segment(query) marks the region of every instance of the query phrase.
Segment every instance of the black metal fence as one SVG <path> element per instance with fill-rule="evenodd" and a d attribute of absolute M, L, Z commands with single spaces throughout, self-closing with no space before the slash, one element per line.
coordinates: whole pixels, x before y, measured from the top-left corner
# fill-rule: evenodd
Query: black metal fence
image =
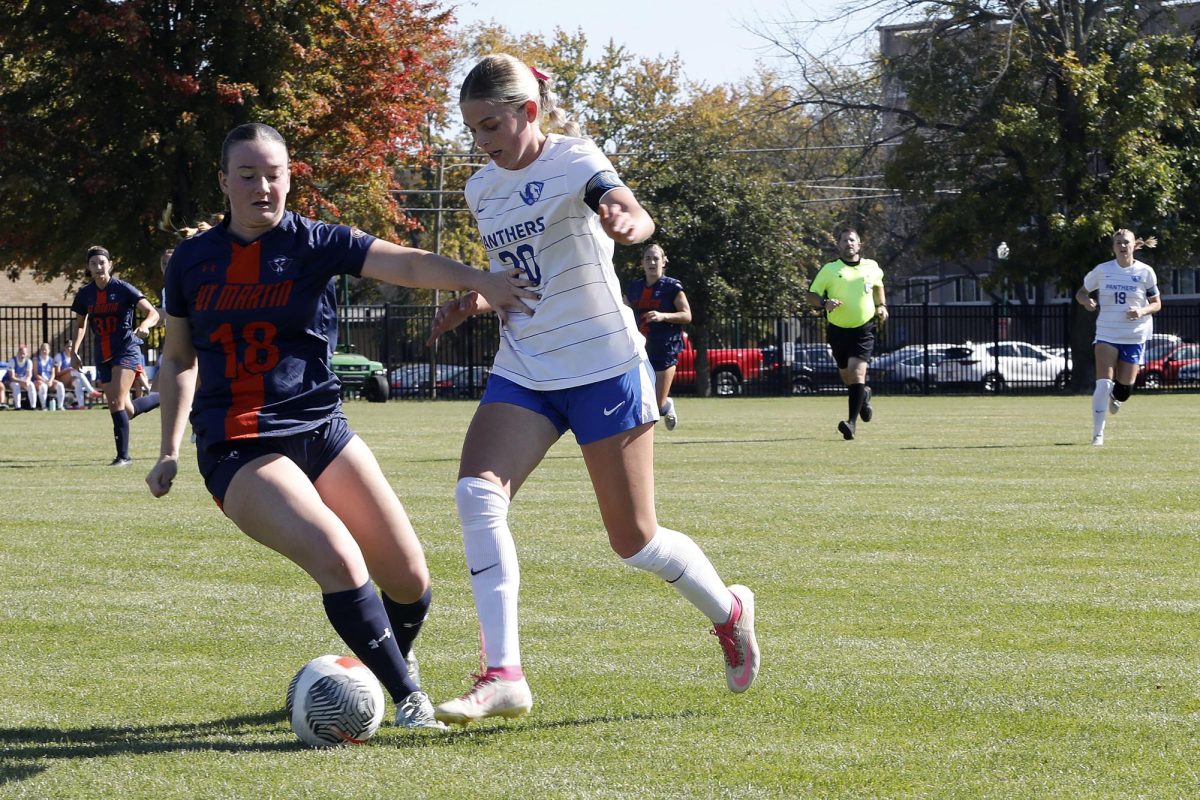
<path fill-rule="evenodd" d="M 1071 367 L 1071 313 L 1081 313 L 1065 303 L 1036 306 L 973 305 L 890 305 L 890 319 L 880 330 L 869 380 L 877 392 L 1047 392 L 1067 389 Z M 344 349 L 379 363 L 386 372 L 392 397 L 479 397 L 498 343 L 498 326 L 494 316 L 472 318 L 431 347 L 426 344 L 435 308 L 428 306 L 374 305 L 340 308 L 340 342 Z M 696 350 L 707 354 L 707 378 L 717 394 L 764 396 L 842 391 L 841 380 L 825 343 L 825 322 L 819 315 L 767 315 L 713 319 L 703 328 L 689 327 Z M 1149 389 L 1200 390 L 1200 346 L 1185 346 L 1200 341 L 1200 302 L 1167 302 L 1155 318 L 1156 339 L 1149 345 L 1143 373 Z M 0 359 L 12 358 L 19 343 L 35 346 L 46 340 L 57 353 L 72 333 L 75 316 L 67 306 L 0 306 Z M 688 368 L 681 362 L 674 390 L 692 393 L 705 372 Z M 90 336 L 81 354 L 85 364 L 93 363 Z M 155 364 L 154 349 L 147 351 L 147 363 Z"/>

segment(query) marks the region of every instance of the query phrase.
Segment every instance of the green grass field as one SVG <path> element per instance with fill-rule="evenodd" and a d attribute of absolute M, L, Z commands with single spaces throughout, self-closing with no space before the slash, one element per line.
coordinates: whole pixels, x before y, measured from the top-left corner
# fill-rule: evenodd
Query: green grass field
<path fill-rule="evenodd" d="M 848 443 L 834 431 L 845 397 L 719 401 L 681 398 L 679 429 L 657 434 L 659 519 L 697 539 L 729 582 L 744 582 L 756 591 L 764 670 L 749 694 L 726 692 L 719 647 L 701 617 L 666 585 L 622 565 L 608 549 L 577 446 L 570 436 L 556 446 L 517 500 L 511 516 L 523 567 L 522 641 L 536 708 L 522 722 L 490 722 L 446 734 L 385 728 L 364 747 L 317 751 L 299 745 L 282 714 L 284 691 L 295 669 L 314 656 L 344 650 L 324 618 L 318 592 L 302 572 L 237 532 L 208 499 L 189 453 L 173 494 L 154 501 L 142 481 L 157 449 L 158 415 L 133 422 L 133 469 L 111 470 L 111 425 L 105 412 L 0 413 L 0 798 L 1195 798 L 1200 794 L 1200 503 L 1197 498 L 1198 396 L 1136 396 L 1109 425 L 1107 447 L 1090 447 L 1090 398 L 877 398 L 876 419 Z M 463 691 L 477 662 L 478 637 L 452 497 L 459 448 L 473 403 L 350 404 L 350 422 L 374 449 L 423 537 L 434 578 L 434 610 L 417 646 L 425 686 L 436 702 Z"/>

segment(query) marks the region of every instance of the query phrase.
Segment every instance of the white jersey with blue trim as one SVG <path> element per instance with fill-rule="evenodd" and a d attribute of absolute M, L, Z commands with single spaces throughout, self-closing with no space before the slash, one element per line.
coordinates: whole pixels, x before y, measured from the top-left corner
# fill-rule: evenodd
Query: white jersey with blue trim
<path fill-rule="evenodd" d="M 501 327 L 501 342 L 492 371 L 518 384 L 534 390 L 554 390 L 589 384 L 625 373 L 645 359 L 644 343 L 630 308 L 622 301 L 622 291 L 612 263 L 614 243 L 601 228 L 599 217 L 585 201 L 585 193 L 592 178 L 604 172 L 616 177 L 609 159 L 589 140 L 549 134 L 540 156 L 521 170 L 505 170 L 490 162 L 471 177 L 464 190 L 487 252 L 491 272 L 521 268 L 536 285 L 530 288 L 541 295 L 532 315 L 510 314 Z"/>
<path fill-rule="evenodd" d="M 1083 286 L 1089 292 L 1098 291 L 1099 311 L 1096 324 L 1096 340 L 1116 344 L 1144 344 L 1153 332 L 1153 320 L 1150 314 L 1135 320 L 1127 319 L 1126 312 L 1131 308 L 1140 308 L 1149 305 L 1149 299 L 1158 295 L 1157 279 L 1153 268 L 1137 260 L 1128 268 L 1121 267 L 1114 259 L 1098 265 L 1084 277 Z"/>

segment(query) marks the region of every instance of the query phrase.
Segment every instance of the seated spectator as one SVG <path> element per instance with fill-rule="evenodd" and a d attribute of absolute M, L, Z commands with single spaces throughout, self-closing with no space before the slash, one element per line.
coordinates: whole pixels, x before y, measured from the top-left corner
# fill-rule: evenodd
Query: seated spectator
<path fill-rule="evenodd" d="M 103 396 L 92 384 L 86 372 L 75 370 L 72 363 L 70 342 L 69 341 L 55 358 L 55 365 L 57 369 L 57 377 L 63 384 L 65 388 L 73 391 L 74 399 L 73 409 L 82 410 L 86 408 L 88 400 L 98 400 Z"/>
<path fill-rule="evenodd" d="M 36 392 L 33 377 L 33 361 L 29 356 L 29 350 L 27 345 L 19 345 L 16 356 L 8 363 L 8 383 L 13 395 L 14 408 L 18 409 L 22 408 L 22 395 L 28 398 L 29 408 L 36 408 Z"/>
<path fill-rule="evenodd" d="M 6 381 L 5 380 L 8 369 L 7 362 L 0 363 L 0 409 L 7 409 L 8 405 L 7 398 L 7 390 L 5 385 Z"/>
<path fill-rule="evenodd" d="M 43 342 L 34 358 L 34 380 L 38 401 L 42 410 L 63 410 L 65 401 L 65 386 L 57 377 L 57 369 L 48 342 Z M 51 391 L 55 392 L 53 409 L 48 402 L 48 396 Z"/>

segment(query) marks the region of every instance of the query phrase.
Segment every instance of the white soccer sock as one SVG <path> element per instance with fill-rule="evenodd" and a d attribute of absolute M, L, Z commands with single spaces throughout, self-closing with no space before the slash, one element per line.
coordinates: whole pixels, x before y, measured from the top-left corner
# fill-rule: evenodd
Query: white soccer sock
<path fill-rule="evenodd" d="M 43 409 L 47 408 L 48 384 L 40 383 L 36 385 L 36 392 L 38 403 L 33 404 L 36 406 L 39 402 Z"/>
<path fill-rule="evenodd" d="M 65 386 L 60 382 L 55 386 L 56 398 L 56 404 L 58 409 L 61 410 L 64 408 L 65 396 Z"/>
<path fill-rule="evenodd" d="M 623 560 L 627 565 L 653 573 L 672 585 L 713 623 L 718 625 L 727 622 L 732 612 L 732 595 L 701 548 L 686 534 L 659 526 L 655 535 L 637 554 Z"/>
<path fill-rule="evenodd" d="M 79 373 L 77 373 L 73 384 L 76 401 L 76 408 L 85 408 L 85 401 L 83 381 L 79 378 Z"/>
<path fill-rule="evenodd" d="M 1093 436 L 1099 436 L 1103 434 L 1109 401 L 1113 386 L 1113 381 L 1106 379 L 1097 379 L 1092 400 L 1093 422 Z"/>
<path fill-rule="evenodd" d="M 473 477 L 460 479 L 456 486 L 455 497 L 461 524 L 467 565 L 471 573 L 471 584 L 481 631 L 485 656 L 489 667 L 516 666 L 521 665 L 518 622 L 518 598 L 520 572 L 515 545 L 507 520 L 510 500 L 501 487 L 487 480 Z"/>
<path fill-rule="evenodd" d="M 660 408 L 660 415 L 665 416 L 672 412 L 674 407 L 673 398 L 668 397 L 665 404 Z"/>

